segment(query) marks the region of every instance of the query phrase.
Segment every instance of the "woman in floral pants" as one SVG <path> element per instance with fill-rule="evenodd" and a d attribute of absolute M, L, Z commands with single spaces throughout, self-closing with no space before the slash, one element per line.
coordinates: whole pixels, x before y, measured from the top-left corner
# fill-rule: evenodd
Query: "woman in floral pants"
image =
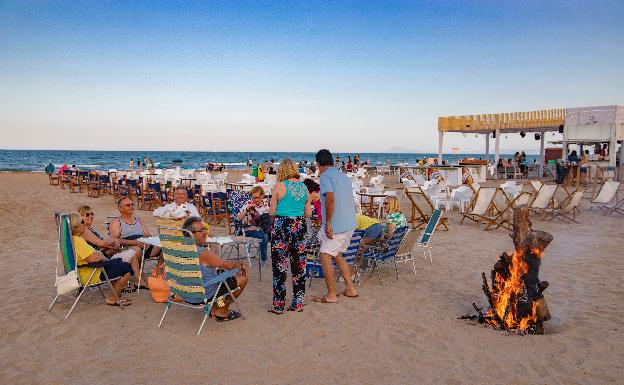
<path fill-rule="evenodd" d="M 291 305 L 288 310 L 303 311 L 303 302 L 305 291 L 305 235 L 307 231 L 305 218 L 311 215 L 310 198 L 306 186 L 298 181 L 300 177 L 297 166 L 291 159 L 285 159 L 280 163 L 277 173 L 277 182 L 272 192 L 270 214 L 275 217 L 272 232 L 271 249 L 273 280 L 273 305 L 268 311 L 277 314 L 282 314 L 285 308 L 287 267 L 290 260 L 293 290 L 293 296 Z"/>

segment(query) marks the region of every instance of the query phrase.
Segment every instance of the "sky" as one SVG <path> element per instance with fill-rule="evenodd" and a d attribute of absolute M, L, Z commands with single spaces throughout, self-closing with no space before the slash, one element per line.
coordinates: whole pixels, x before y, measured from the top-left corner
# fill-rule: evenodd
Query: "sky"
<path fill-rule="evenodd" d="M 22 149 L 254 151 L 312 151 L 324 147 L 343 152 L 384 152 L 396 149 L 423 152 L 437 152 L 437 116 L 523 111 L 554 108 L 624 104 L 624 1 L 276 1 L 0 1 L 0 149 Z M 460 152 L 484 152 L 484 138 L 451 134 L 445 136 L 445 153 L 458 146 Z M 538 150 L 539 141 L 510 134 L 501 141 L 501 150 Z"/>

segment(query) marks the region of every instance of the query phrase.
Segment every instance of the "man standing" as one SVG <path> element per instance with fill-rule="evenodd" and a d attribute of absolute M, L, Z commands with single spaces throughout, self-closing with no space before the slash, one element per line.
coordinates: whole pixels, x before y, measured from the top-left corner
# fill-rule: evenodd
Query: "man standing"
<path fill-rule="evenodd" d="M 330 303 L 337 302 L 334 271 L 331 261 L 333 257 L 345 282 L 345 289 L 342 294 L 347 297 L 357 297 L 358 295 L 351 278 L 351 269 L 342 256 L 347 249 L 356 226 L 355 205 L 352 193 L 352 186 L 348 177 L 333 166 L 334 162 L 332 155 L 328 150 L 322 149 L 316 155 L 316 160 L 319 166 L 320 178 L 320 190 L 322 213 L 322 228 L 319 233 L 320 247 L 320 260 L 327 287 L 327 294 L 321 297 L 312 298 L 315 302 Z"/>

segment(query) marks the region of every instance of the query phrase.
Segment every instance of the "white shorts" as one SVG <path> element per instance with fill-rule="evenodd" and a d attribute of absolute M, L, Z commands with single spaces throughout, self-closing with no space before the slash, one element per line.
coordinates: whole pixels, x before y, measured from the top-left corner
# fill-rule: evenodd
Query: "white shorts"
<path fill-rule="evenodd" d="M 350 231 L 339 233 L 333 233 L 333 239 L 328 239 L 324 230 L 325 229 L 321 229 L 318 234 L 318 238 L 320 242 L 320 253 L 328 254 L 334 257 L 341 253 L 345 252 L 347 250 L 354 231 Z"/>
<path fill-rule="evenodd" d="M 134 249 L 129 248 L 121 251 L 111 256 L 111 259 L 115 258 L 119 258 L 124 262 L 130 263 L 131 259 L 134 257 L 135 253 Z"/>

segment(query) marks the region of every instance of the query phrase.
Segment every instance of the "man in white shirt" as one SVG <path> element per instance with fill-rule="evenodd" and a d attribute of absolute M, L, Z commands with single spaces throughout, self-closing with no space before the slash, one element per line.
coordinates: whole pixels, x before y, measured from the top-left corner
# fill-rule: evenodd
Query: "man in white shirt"
<path fill-rule="evenodd" d="M 162 217 L 165 212 L 169 212 L 173 213 L 177 210 L 183 205 L 186 215 L 179 217 L 176 216 L 175 219 L 181 219 L 191 217 L 201 217 L 198 211 L 194 205 L 188 201 L 187 189 L 182 186 L 177 186 L 174 191 L 174 202 L 169 203 L 162 207 L 158 208 L 154 211 L 154 216 Z"/>

